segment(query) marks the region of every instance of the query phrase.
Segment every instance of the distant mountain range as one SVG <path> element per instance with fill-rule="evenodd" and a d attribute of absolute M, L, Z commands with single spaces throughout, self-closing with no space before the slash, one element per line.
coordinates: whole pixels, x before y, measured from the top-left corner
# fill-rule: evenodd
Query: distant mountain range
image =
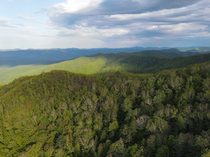
<path fill-rule="evenodd" d="M 14 67 L 2 69 L 5 67 L 3 65 L 0 74 L 0 83 L 4 84 L 8 83 L 17 78 L 21 76 L 32 75 L 39 74 L 43 72 L 47 72 L 53 70 L 65 70 L 77 73 L 90 74 L 103 74 L 112 73 L 118 71 L 122 72 L 141 73 L 154 73 L 162 70 L 180 68 L 197 63 L 202 63 L 210 60 L 210 54 L 202 48 L 202 52 L 192 52 L 188 50 L 171 49 L 159 50 L 147 50 L 139 52 L 129 53 L 122 52 L 120 53 L 99 53 L 89 56 L 85 56 L 70 60 L 64 61 L 58 61 L 48 60 L 48 63 L 45 57 L 45 61 L 39 60 L 44 62 L 39 64 L 19 65 Z M 60 62 L 58 63 L 49 63 L 52 62 Z M 199 51 L 199 49 L 196 50 Z"/>
<path fill-rule="evenodd" d="M 170 49 L 166 47 L 132 47 L 130 48 L 106 48 L 84 49 L 71 48 L 65 49 L 31 49 L 23 50 L 19 49 L 9 50 L 0 50 L 0 67 L 1 65 L 0 70 L 4 67 L 13 67 L 18 65 L 22 65 L 37 64 L 42 65 L 51 64 L 63 61 L 64 60 L 74 59 L 83 56 L 88 56 L 93 55 L 99 53 L 117 53 L 121 52 L 128 53 L 140 52 L 145 55 L 151 55 L 151 52 L 154 53 L 156 52 L 150 50 L 159 50 L 163 53 L 164 52 L 169 52 L 178 53 L 175 55 L 176 54 L 171 55 L 175 57 L 178 56 L 189 56 L 191 55 L 210 52 L 210 48 L 208 47 L 192 48 L 194 47 L 180 48 L 174 48 Z M 146 51 L 149 50 L 151 51 Z"/>

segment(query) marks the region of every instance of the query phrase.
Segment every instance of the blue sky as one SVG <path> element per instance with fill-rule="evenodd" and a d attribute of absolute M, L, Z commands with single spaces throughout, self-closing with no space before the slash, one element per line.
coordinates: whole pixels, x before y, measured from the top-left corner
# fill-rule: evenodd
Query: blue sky
<path fill-rule="evenodd" d="M 35 48 L 69 48 L 73 47 L 78 48 L 118 47 L 124 47 L 143 46 L 147 47 L 156 46 L 179 47 L 198 46 L 209 46 L 210 38 L 210 0 L 35 0 L 0 0 L 0 49 L 11 49 L 18 48 L 22 49 Z"/>

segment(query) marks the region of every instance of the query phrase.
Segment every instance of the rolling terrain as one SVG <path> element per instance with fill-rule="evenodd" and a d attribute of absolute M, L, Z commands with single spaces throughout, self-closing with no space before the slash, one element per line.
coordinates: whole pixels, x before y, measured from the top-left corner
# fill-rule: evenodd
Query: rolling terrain
<path fill-rule="evenodd" d="M 111 73 L 119 71 L 121 72 L 142 73 L 154 73 L 162 70 L 180 68 L 185 67 L 192 64 L 198 63 L 202 63 L 210 60 L 210 54 L 202 54 L 190 56 L 185 56 L 181 55 L 177 52 L 169 52 L 154 50 L 149 50 L 145 51 L 132 53 L 111 53 L 101 54 L 101 53 L 90 56 L 86 56 L 58 63 L 47 65 L 41 65 L 37 64 L 33 65 L 21 65 L 10 68 L 5 69 L 0 71 L 0 84 L 6 84 L 19 77 L 29 75 L 27 76 L 39 74 L 43 72 L 47 72 L 53 70 L 64 70 L 73 72 L 77 73 L 90 74 L 104 74 Z"/>
<path fill-rule="evenodd" d="M 19 49 L 9 50 L 0 50 L 0 70 L 3 69 L 20 65 L 38 64 L 41 65 L 51 64 L 60 62 L 64 60 L 68 60 L 78 58 L 78 57 L 94 55 L 98 53 L 116 53 L 123 52 L 128 53 L 141 52 L 142 55 L 151 55 L 161 54 L 161 56 L 173 57 L 178 56 L 188 56 L 196 54 L 208 53 L 210 50 L 210 48 L 206 47 L 200 48 L 191 48 L 179 49 L 177 48 L 169 49 L 165 47 L 160 48 L 156 47 L 133 47 L 129 48 L 107 48 L 85 49 L 79 49 L 75 48 L 61 49 L 31 49 L 23 50 Z M 166 53 L 170 53 L 170 55 L 168 54 L 163 54 Z"/>

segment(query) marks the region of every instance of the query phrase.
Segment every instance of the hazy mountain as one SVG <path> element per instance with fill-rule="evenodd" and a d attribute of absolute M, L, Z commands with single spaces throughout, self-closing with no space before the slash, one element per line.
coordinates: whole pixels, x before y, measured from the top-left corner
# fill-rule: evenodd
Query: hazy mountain
<path fill-rule="evenodd" d="M 36 59 L 23 57 L 15 56 L 11 56 L 9 57 L 0 57 L 0 68 L 3 67 L 13 67 L 19 65 L 29 65 L 33 64 L 36 65 L 34 64 L 41 65 L 47 65 L 60 62 L 65 60 L 52 60 Z"/>
<path fill-rule="evenodd" d="M 20 49 L 14 50 L 0 51 L 0 57 L 16 57 L 14 56 L 21 57 L 30 58 L 44 60 L 53 60 L 70 59 L 79 57 L 83 56 L 92 55 L 98 53 L 114 53 L 125 52 L 129 53 L 132 52 L 136 52 L 144 50 L 160 50 L 165 48 L 155 48 L 157 47 L 152 48 L 134 47 L 132 48 L 103 48 L 85 49 L 70 48 L 66 49 L 36 49 L 18 50 Z"/>
<path fill-rule="evenodd" d="M 172 52 L 168 53 L 157 50 L 153 51 L 144 51 L 136 53 L 116 53 L 96 54 L 91 56 L 81 57 L 75 59 L 62 62 L 54 64 L 46 65 L 22 65 L 0 71 L 0 83 L 4 84 L 9 82 L 21 76 L 32 75 L 53 70 L 65 70 L 77 73 L 90 74 L 103 74 L 112 73 L 118 71 L 122 72 L 141 73 L 154 73 L 163 70 L 168 69 L 172 69 L 185 67 L 192 64 L 205 62 L 210 60 L 210 54 L 206 54 L 190 56 L 186 57 L 181 56 L 177 53 Z M 174 57 L 178 56 L 180 57 Z"/>
<path fill-rule="evenodd" d="M 203 47 L 199 48 L 187 49 L 184 51 L 188 52 L 192 52 L 205 53 L 210 51 L 210 47 Z"/>
<path fill-rule="evenodd" d="M 158 54 L 151 54 L 152 50 L 156 51 L 158 50 L 162 53 L 170 53 L 174 52 L 175 53 L 180 53 L 181 56 L 187 56 L 202 53 L 207 53 L 210 48 L 201 48 L 182 50 L 177 49 L 173 48 L 174 49 L 169 49 L 165 47 L 134 47 L 130 48 L 107 48 L 85 49 L 78 49 L 74 48 L 62 49 L 34 49 L 22 50 L 18 49 L 12 50 L 1 50 L 0 53 L 0 65 L 9 66 L 24 65 L 28 65 L 29 63 L 34 64 L 48 64 L 48 62 L 58 62 L 62 60 L 66 60 L 73 59 L 83 56 L 88 56 L 93 55 L 99 53 L 118 53 L 120 52 L 131 53 L 144 51 L 144 54 L 142 52 L 142 55 L 156 55 Z M 178 56 L 178 54 L 174 55 L 174 57 Z M 159 55 L 163 57 L 163 54 Z M 146 50 L 151 50 L 149 51 L 145 51 Z M 148 53 L 150 54 L 145 54 Z"/>

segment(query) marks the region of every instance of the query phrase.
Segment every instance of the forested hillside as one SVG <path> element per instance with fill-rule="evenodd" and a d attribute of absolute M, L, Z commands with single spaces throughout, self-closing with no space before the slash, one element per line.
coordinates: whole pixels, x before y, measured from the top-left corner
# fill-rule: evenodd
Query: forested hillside
<path fill-rule="evenodd" d="M 202 63 L 210 60 L 210 53 L 206 54 L 181 57 L 177 52 L 167 52 L 155 50 L 149 51 L 144 51 L 136 53 L 121 53 L 113 54 L 115 53 L 102 54 L 98 54 L 87 57 L 82 57 L 72 60 L 70 60 L 54 64 L 46 65 L 22 65 L 0 71 L 0 83 L 5 84 L 10 82 L 16 78 L 22 76 L 39 74 L 43 72 L 47 72 L 53 70 L 66 70 L 71 72 L 87 74 L 106 74 L 116 72 L 118 71 L 123 72 L 128 72 L 141 74 L 144 73 L 154 73 L 162 70 L 180 68 L 188 66 L 192 64 L 198 63 Z"/>
<path fill-rule="evenodd" d="M 53 71 L 35 76 L 23 77 L 15 80 L 9 84 L 5 85 L 0 88 L 0 156 L 3 157 L 43 157 L 127 157 L 209 157 L 210 151 L 210 62 L 190 66 L 182 69 L 164 71 L 153 74 L 141 75 L 117 72 L 112 74 L 100 75 L 87 75 L 71 73 L 66 71 Z"/>

